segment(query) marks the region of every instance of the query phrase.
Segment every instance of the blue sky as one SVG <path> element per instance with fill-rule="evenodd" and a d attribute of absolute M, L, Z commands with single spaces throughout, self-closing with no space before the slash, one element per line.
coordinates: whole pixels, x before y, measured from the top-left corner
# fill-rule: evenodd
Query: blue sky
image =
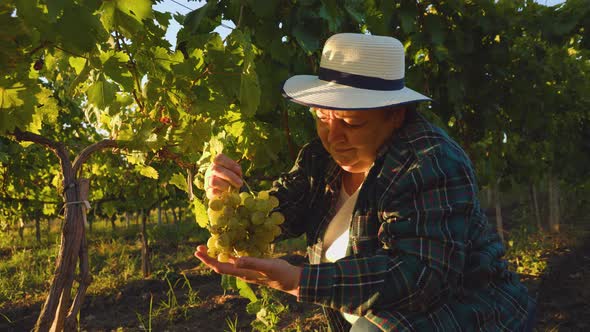
<path fill-rule="evenodd" d="M 164 12 L 179 13 L 185 15 L 189 13 L 192 10 L 199 8 L 205 4 L 206 0 L 194 0 L 190 1 L 186 0 L 165 0 L 154 6 L 154 9 Z M 177 33 L 181 26 L 173 19 L 172 19 L 165 38 L 174 46 Z M 536 2 L 549 6 L 565 2 L 563 0 L 536 0 Z M 214 30 L 218 32 L 223 36 L 227 35 L 231 29 L 221 26 Z M 223 23 L 229 26 L 233 26 L 233 23 L 229 22 L 225 22 Z M 275 0 L 268 0 L 273 1 Z"/>

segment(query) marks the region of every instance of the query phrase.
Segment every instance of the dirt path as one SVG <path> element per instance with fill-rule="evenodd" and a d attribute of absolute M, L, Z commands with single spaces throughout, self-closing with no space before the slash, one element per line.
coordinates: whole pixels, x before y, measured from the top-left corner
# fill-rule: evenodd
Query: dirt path
<path fill-rule="evenodd" d="M 537 331 L 590 331 L 590 238 L 586 238 L 580 247 L 560 247 L 553 251 L 549 259 L 547 271 L 537 280 L 525 280 L 531 292 L 537 296 L 538 305 L 537 318 Z"/>

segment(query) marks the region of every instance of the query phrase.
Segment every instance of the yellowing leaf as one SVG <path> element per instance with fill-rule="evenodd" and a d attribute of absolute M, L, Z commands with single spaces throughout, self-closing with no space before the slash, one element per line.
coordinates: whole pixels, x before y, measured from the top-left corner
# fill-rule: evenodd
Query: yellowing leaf
<path fill-rule="evenodd" d="M 4 87 L 0 87 L 0 109 L 5 108 L 5 109 L 10 108 L 21 106 L 25 103 L 18 95 L 19 92 L 25 90 L 24 86 L 17 83 L 8 88 Z"/>
<path fill-rule="evenodd" d="M 574 48 L 571 47 L 567 49 L 568 55 L 573 56 L 574 56 L 579 52 Z"/>
<path fill-rule="evenodd" d="M 143 176 L 155 179 L 158 179 L 159 175 L 157 171 L 157 170 L 150 166 L 145 166 L 137 165 L 136 168 L 139 172 Z"/>
<path fill-rule="evenodd" d="M 116 0 L 116 5 L 119 10 L 135 18 L 140 22 L 144 19 L 151 17 L 152 11 L 152 5 L 151 1 L 147 0 Z"/>
<path fill-rule="evenodd" d="M 82 71 L 87 60 L 85 58 L 77 57 L 71 56 L 68 61 L 71 67 L 72 66 L 73 67 L 77 75 L 79 75 L 81 71 Z"/>
<path fill-rule="evenodd" d="M 208 217 L 206 209 L 204 204 L 198 199 L 194 199 L 193 202 L 193 212 L 195 216 L 197 224 L 201 227 L 204 228 L 208 225 Z"/>
<path fill-rule="evenodd" d="M 181 190 L 185 191 L 183 192 L 188 192 L 188 189 L 187 182 L 184 176 L 180 173 L 175 173 L 171 178 L 169 182 L 169 183 L 174 185 Z"/>

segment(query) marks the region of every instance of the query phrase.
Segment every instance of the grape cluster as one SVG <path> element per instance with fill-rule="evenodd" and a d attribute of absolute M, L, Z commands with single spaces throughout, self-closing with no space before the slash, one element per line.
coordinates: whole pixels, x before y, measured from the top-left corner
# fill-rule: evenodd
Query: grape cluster
<path fill-rule="evenodd" d="M 257 195 L 244 192 L 239 193 L 231 190 L 209 201 L 207 211 L 211 236 L 207 241 L 208 255 L 216 258 L 221 262 L 227 262 L 230 256 L 241 256 L 264 257 L 270 253 L 270 244 L 281 232 L 279 225 L 284 222 L 284 216 L 279 212 L 270 212 L 279 205 L 278 199 L 265 191 L 261 191 Z"/>

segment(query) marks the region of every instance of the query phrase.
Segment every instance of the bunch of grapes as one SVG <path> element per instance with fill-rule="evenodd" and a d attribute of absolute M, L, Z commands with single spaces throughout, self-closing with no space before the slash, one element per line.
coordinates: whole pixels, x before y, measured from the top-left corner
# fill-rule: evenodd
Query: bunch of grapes
<path fill-rule="evenodd" d="M 233 189 L 209 201 L 207 212 L 209 220 L 209 230 L 212 236 L 207 240 L 208 255 L 216 258 L 221 262 L 227 262 L 230 256 L 241 256 L 264 257 L 270 253 L 270 244 L 281 232 L 279 225 L 284 222 L 284 216 L 279 212 L 270 212 L 280 204 L 276 197 L 269 195 L 269 191 L 261 191 L 256 195 L 245 192 L 239 193 Z"/>

